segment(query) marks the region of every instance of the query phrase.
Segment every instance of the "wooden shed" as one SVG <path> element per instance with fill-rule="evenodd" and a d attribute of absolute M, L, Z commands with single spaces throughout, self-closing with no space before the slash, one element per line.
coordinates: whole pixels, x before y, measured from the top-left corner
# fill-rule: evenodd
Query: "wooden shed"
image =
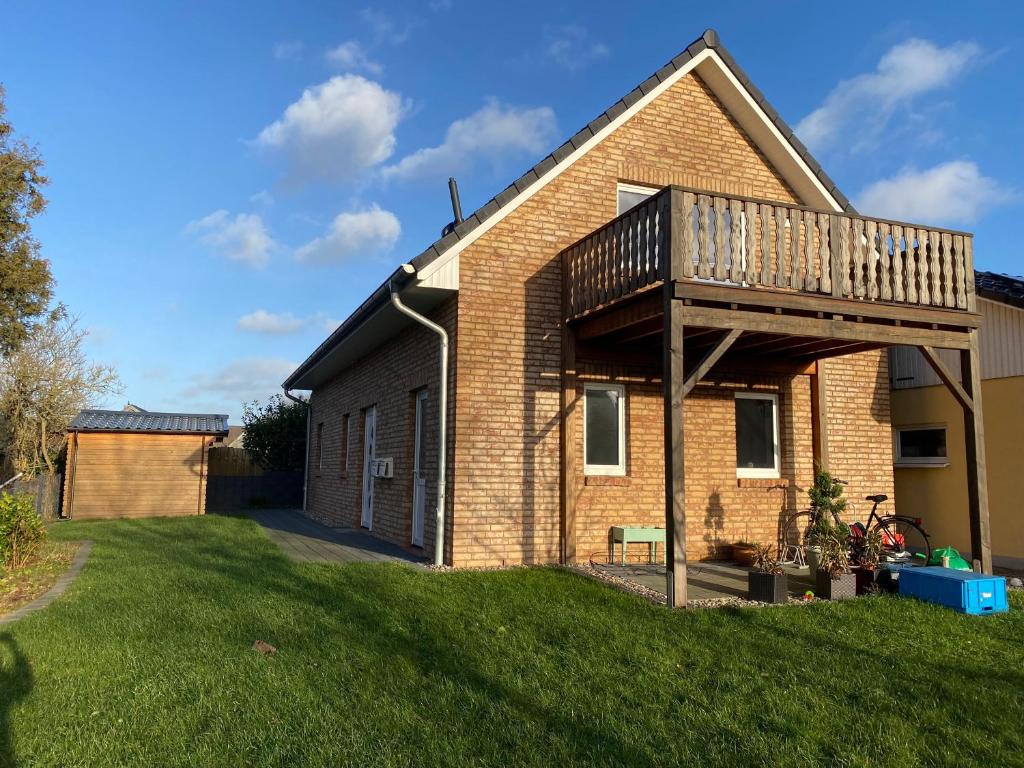
<path fill-rule="evenodd" d="M 74 519 L 193 515 L 204 514 L 209 446 L 228 432 L 226 415 L 85 410 L 78 415 L 70 427 L 65 479 L 63 516 Z"/>

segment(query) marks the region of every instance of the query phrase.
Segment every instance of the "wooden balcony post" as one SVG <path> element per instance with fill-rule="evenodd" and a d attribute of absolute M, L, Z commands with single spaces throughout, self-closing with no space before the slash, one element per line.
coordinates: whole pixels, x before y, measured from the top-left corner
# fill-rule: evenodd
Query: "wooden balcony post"
<path fill-rule="evenodd" d="M 961 373 L 961 386 L 973 403 L 973 408 L 963 407 L 964 416 L 968 505 L 970 524 L 972 558 L 980 564 L 982 572 L 992 574 L 992 566 L 987 485 L 987 478 L 981 379 L 978 338 L 978 329 L 971 329 L 969 333 L 969 347 L 960 351 Z"/>
<path fill-rule="evenodd" d="M 810 377 L 812 422 L 813 452 L 815 471 L 819 469 L 827 471 L 829 467 L 829 456 L 827 430 L 827 373 L 825 360 L 817 360 L 814 372 Z"/>
<path fill-rule="evenodd" d="M 682 302 L 674 300 L 674 281 L 682 275 L 682 218 L 675 215 L 678 208 L 675 198 L 680 192 L 673 188 L 670 247 L 663 293 L 663 373 L 665 485 L 666 545 L 667 574 L 666 582 L 667 604 L 670 608 L 685 607 L 687 599 L 686 590 L 686 522 L 684 500 L 684 411 L 683 311 Z"/>

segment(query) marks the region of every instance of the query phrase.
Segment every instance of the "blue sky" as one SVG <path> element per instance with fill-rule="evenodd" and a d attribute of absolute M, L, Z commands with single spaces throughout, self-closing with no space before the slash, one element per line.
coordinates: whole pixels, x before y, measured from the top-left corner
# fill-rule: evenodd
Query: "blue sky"
<path fill-rule="evenodd" d="M 3 14 L 9 32 L 0 51 L 0 81 L 6 86 L 9 115 L 19 133 L 38 145 L 48 167 L 50 207 L 35 228 L 57 280 L 57 295 L 90 331 L 89 353 L 118 367 L 126 391 L 106 406 L 130 400 L 149 409 L 226 412 L 238 422 L 243 400 L 266 396 L 397 264 L 420 252 L 451 218 L 445 179 L 457 175 L 466 211 L 473 210 L 713 25 L 734 56 L 862 212 L 973 230 L 978 268 L 1024 273 L 1017 225 L 1024 210 L 1024 86 L 1024 10 L 1015 4 L 862 3 L 852 4 L 651 3 L 628 13 L 621 2 L 480 4 L 457 0 L 386 4 L 310 2 L 72 3 L 7 0 Z"/>

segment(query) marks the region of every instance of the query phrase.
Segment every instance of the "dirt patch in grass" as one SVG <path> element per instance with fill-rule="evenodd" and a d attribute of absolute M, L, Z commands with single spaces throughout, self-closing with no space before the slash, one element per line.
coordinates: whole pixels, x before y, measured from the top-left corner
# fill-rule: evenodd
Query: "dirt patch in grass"
<path fill-rule="evenodd" d="M 69 568 L 78 548 L 78 543 L 49 541 L 44 544 L 37 559 L 29 565 L 21 569 L 8 571 L 0 569 L 0 617 L 10 613 L 33 600 L 48 591 L 62 574 Z"/>

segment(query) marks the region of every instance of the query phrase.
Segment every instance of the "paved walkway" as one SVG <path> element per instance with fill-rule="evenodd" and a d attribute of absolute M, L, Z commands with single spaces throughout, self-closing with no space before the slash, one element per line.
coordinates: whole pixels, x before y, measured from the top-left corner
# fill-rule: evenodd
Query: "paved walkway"
<path fill-rule="evenodd" d="M 300 562 L 330 562 L 337 563 L 374 562 L 396 562 L 412 564 L 423 564 L 424 560 L 396 545 L 379 539 L 362 530 L 347 528 L 332 528 L 315 521 L 298 512 L 290 510 L 251 510 L 246 514 L 261 525 L 271 539 L 293 560 Z"/>
<path fill-rule="evenodd" d="M 747 597 L 748 587 L 747 574 L 751 569 L 731 563 L 709 562 L 689 563 L 687 570 L 687 600 L 701 600 L 732 597 Z M 649 565 L 639 564 L 622 566 L 616 565 L 594 564 L 600 570 L 637 583 L 664 594 L 666 590 L 666 571 L 664 565 Z M 807 589 L 815 590 L 806 570 L 787 567 L 788 587 L 791 596 L 801 596 Z"/>
<path fill-rule="evenodd" d="M 91 551 L 92 541 L 82 541 L 67 571 L 61 575 L 51 588 L 45 593 L 29 603 L 0 618 L 0 625 L 9 624 L 46 607 L 63 594 L 78 575 L 84 566 Z"/>

